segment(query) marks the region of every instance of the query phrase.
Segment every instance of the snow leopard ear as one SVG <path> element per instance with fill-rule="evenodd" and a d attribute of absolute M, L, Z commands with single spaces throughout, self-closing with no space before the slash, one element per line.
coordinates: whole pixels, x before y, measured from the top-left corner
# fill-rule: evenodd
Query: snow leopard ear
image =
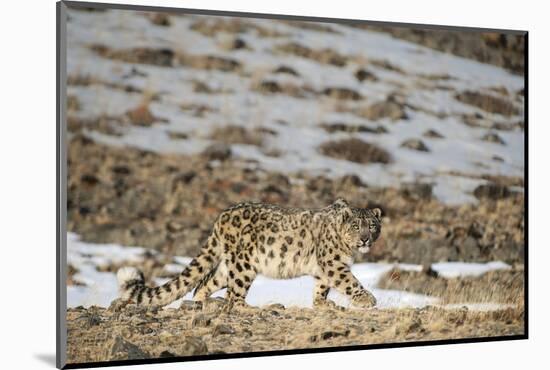
<path fill-rule="evenodd" d="M 332 205 L 338 207 L 336 208 L 349 207 L 349 203 L 346 200 L 342 198 L 338 198 Z"/>
<path fill-rule="evenodd" d="M 351 219 L 353 215 L 352 210 L 348 207 L 342 207 L 339 211 L 340 216 L 343 223 L 348 223 Z"/>
<path fill-rule="evenodd" d="M 375 208 L 371 210 L 373 215 L 379 220 L 381 219 L 382 213 L 381 209 L 379 208 Z"/>

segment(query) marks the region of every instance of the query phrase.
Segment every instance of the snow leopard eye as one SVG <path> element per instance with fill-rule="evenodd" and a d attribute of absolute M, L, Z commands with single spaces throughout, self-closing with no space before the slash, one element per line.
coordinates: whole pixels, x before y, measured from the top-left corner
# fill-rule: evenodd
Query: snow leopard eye
<path fill-rule="evenodd" d="M 357 231 L 358 229 L 359 231 L 359 227 L 358 223 L 353 223 L 352 225 L 352 229 Z"/>

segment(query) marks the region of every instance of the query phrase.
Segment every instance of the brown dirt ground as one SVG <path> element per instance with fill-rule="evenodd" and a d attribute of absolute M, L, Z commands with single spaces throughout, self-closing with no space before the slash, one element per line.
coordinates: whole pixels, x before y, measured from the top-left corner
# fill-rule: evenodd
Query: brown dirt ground
<path fill-rule="evenodd" d="M 317 310 L 279 307 L 247 308 L 222 314 L 220 301 L 213 300 L 203 308 L 189 304 L 178 310 L 147 310 L 131 305 L 121 309 L 114 305 L 108 309 L 94 307 L 87 310 L 81 308 L 69 309 L 67 313 L 68 325 L 68 363 L 213 354 L 328 347 L 463 338 L 518 335 L 524 333 L 523 317 L 524 312 L 522 307 L 491 312 L 473 312 L 466 309 L 448 310 L 432 307 L 421 309 L 376 309 L 367 311 L 330 309 Z"/>

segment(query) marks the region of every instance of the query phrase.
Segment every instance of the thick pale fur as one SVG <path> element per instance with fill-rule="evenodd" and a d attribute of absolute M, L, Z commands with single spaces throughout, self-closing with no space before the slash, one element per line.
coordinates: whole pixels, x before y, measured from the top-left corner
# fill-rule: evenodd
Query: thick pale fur
<path fill-rule="evenodd" d="M 177 277 L 158 287 L 147 287 L 139 270 L 126 267 L 119 270 L 117 274 L 122 298 L 139 304 L 164 306 L 183 296 L 195 287 L 195 299 L 204 300 L 217 290 L 227 287 L 226 297 L 230 305 L 243 305 L 248 289 L 258 273 L 273 278 L 286 279 L 309 274 L 315 278 L 314 305 L 326 304 L 329 289 L 333 288 L 348 296 L 356 306 L 371 307 L 377 303 L 375 299 L 352 274 L 350 269 L 355 251 L 368 252 L 372 244 L 379 236 L 381 229 L 381 211 L 377 209 L 352 208 L 345 200 L 339 199 L 328 207 L 317 209 L 284 208 L 260 203 L 243 203 L 222 212 L 215 222 L 210 236 L 198 255 Z"/>

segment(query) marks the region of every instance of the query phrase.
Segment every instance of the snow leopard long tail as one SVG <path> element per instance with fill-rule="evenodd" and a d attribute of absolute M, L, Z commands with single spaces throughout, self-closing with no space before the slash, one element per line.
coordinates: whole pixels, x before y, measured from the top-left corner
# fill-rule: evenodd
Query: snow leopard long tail
<path fill-rule="evenodd" d="M 202 250 L 200 255 L 193 259 L 189 265 L 175 278 L 160 286 L 154 287 L 149 287 L 145 285 L 143 274 L 137 268 L 131 267 L 123 267 L 118 270 L 117 275 L 118 284 L 122 299 L 135 302 L 139 305 L 154 306 L 164 306 L 182 297 L 195 287 L 218 263 L 220 256 L 218 252 L 214 247 L 217 243 L 212 241 L 213 236 L 211 236 L 207 244 Z"/>

